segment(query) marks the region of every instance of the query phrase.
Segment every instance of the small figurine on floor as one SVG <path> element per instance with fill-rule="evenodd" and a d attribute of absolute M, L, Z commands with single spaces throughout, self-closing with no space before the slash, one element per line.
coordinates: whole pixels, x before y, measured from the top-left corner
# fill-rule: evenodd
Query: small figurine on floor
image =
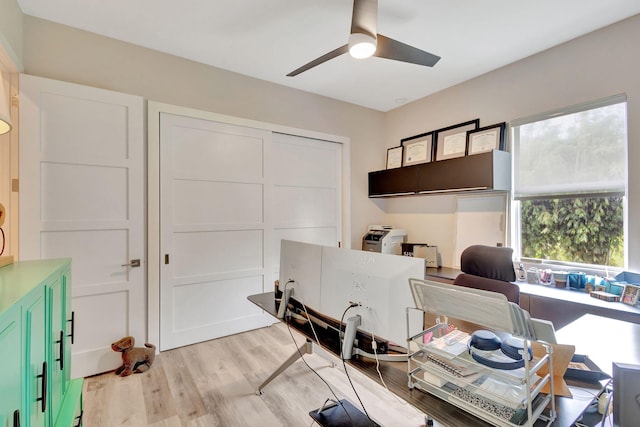
<path fill-rule="evenodd" d="M 122 358 L 123 364 L 114 373 L 123 377 L 134 373 L 141 373 L 147 371 L 151 366 L 154 360 L 156 347 L 153 344 L 145 343 L 145 348 L 141 347 L 134 347 L 135 339 L 131 336 L 127 336 L 111 344 L 111 350 L 122 353 Z"/>

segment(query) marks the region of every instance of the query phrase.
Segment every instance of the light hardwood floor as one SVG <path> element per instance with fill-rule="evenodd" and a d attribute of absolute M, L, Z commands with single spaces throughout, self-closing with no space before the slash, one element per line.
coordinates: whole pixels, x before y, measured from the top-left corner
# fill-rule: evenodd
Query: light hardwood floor
<path fill-rule="evenodd" d="M 167 427 L 260 426 L 309 426 L 313 424 L 308 412 L 323 405 L 326 399 L 334 397 L 328 387 L 300 359 L 265 387 L 263 395 L 256 395 L 257 388 L 296 348 L 285 324 L 279 323 L 270 327 L 159 353 L 150 371 L 121 378 L 112 372 L 87 378 L 84 387 L 84 426 L 91 427 L 139 426 Z M 418 427 L 424 423 L 424 415 L 354 369 L 349 369 L 350 376 L 370 416 L 380 424 L 389 427 Z M 332 368 L 327 360 L 315 354 L 305 356 L 305 360 L 327 381 L 340 399 L 346 398 L 358 407 L 358 401 L 349 384 L 339 359 L 334 358 L 336 366 Z M 304 338 L 293 330 L 298 346 L 304 342 Z"/>

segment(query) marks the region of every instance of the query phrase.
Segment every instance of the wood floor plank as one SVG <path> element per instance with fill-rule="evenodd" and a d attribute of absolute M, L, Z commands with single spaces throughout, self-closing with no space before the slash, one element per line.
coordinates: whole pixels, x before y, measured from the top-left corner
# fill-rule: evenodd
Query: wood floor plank
<path fill-rule="evenodd" d="M 131 375 L 127 377 L 120 377 L 112 374 L 114 379 L 110 388 L 108 422 L 108 426 L 129 426 L 134 427 L 147 425 L 146 413 L 143 388 L 140 375 Z"/>
<path fill-rule="evenodd" d="M 180 419 L 177 415 L 174 415 L 174 416 L 160 420 L 156 422 L 147 424 L 150 427 L 182 427 L 183 425 Z"/>
<path fill-rule="evenodd" d="M 176 403 L 179 399 L 174 399 L 171 391 L 176 389 L 173 383 L 170 388 L 166 375 L 165 366 L 171 367 L 174 364 L 168 363 L 168 358 L 164 357 L 156 360 L 153 366 L 154 369 L 147 371 L 144 375 L 140 375 L 141 381 L 141 385 L 144 391 L 143 395 L 144 397 L 147 421 L 150 425 L 177 415 L 176 408 Z"/>
<path fill-rule="evenodd" d="M 178 415 L 183 425 L 188 424 L 190 420 L 204 416 L 207 412 L 201 397 L 195 386 L 195 381 L 188 366 L 192 364 L 189 350 L 182 351 L 172 350 L 161 354 L 165 373 L 167 378 L 167 385 L 170 390 L 170 397 L 174 406 L 174 410 Z"/>

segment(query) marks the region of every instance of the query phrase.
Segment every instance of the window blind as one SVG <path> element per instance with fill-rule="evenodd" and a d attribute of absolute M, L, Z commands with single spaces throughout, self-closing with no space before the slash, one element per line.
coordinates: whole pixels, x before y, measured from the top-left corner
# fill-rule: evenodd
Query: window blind
<path fill-rule="evenodd" d="M 623 94 L 602 100 L 511 122 L 513 140 L 514 164 L 514 199 L 521 199 L 559 197 L 578 197 L 586 195 L 597 196 L 619 194 L 625 194 L 627 175 L 627 121 L 626 98 Z"/>

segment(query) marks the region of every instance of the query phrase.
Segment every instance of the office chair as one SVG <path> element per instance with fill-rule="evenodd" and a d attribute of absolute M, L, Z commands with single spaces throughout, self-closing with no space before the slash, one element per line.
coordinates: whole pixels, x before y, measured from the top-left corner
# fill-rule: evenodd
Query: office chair
<path fill-rule="evenodd" d="M 498 247 L 479 245 L 474 245 L 465 249 L 461 255 L 461 268 L 462 272 L 454 279 L 453 284 L 466 287 L 496 292 L 504 294 L 509 301 L 519 305 L 520 293 L 520 288 L 514 282 L 516 277 L 512 259 L 513 249 L 505 247 Z"/>

